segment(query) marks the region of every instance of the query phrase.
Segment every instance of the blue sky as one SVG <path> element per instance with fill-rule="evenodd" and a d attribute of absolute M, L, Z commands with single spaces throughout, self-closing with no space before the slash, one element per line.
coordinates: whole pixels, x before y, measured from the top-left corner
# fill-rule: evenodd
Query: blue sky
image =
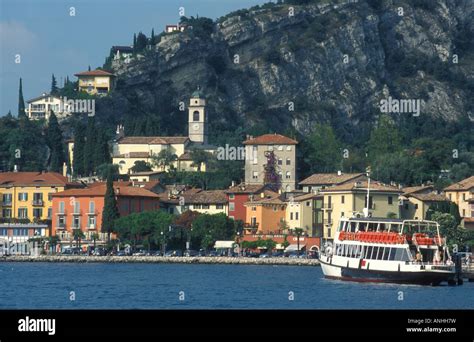
<path fill-rule="evenodd" d="M 50 90 L 52 72 L 60 83 L 67 74 L 71 80 L 76 79 L 73 74 L 87 69 L 90 64 L 92 69 L 102 65 L 112 45 L 131 45 L 133 38 L 133 33 L 141 31 L 149 36 L 153 27 L 156 34 L 162 31 L 165 25 L 179 22 L 179 8 L 184 7 L 186 16 L 204 16 L 214 19 L 235 10 L 269 2 L 266 0 L 69 0 L 0 0 L 0 116 L 11 110 L 13 115 L 17 115 L 19 77 L 23 78 L 23 92 L 25 101 Z M 75 7 L 75 16 L 70 16 L 70 7 Z M 20 63 L 15 63 L 15 56 L 20 55 Z"/>

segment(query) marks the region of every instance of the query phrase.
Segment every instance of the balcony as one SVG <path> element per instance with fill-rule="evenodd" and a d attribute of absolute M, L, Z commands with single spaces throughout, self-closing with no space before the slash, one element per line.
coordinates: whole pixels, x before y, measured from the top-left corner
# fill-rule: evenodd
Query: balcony
<path fill-rule="evenodd" d="M 44 205 L 44 201 L 41 199 L 33 199 L 32 203 L 34 207 L 35 206 L 42 206 Z"/>
<path fill-rule="evenodd" d="M 12 206 L 12 200 L 8 200 L 0 202 L 2 206 Z"/>
<path fill-rule="evenodd" d="M 61 230 L 65 229 L 66 225 L 65 223 L 59 223 L 56 225 L 56 229 L 60 229 Z"/>
<path fill-rule="evenodd" d="M 79 224 L 74 224 L 70 227 L 74 230 L 76 229 L 80 230 L 81 229 L 81 225 Z"/>
<path fill-rule="evenodd" d="M 322 205 L 322 209 L 327 210 L 332 210 L 332 203 L 325 203 Z"/>
<path fill-rule="evenodd" d="M 323 221 L 324 225 L 331 225 L 333 224 L 333 220 L 331 219 L 324 219 Z"/>
<path fill-rule="evenodd" d="M 88 230 L 93 230 L 97 229 L 97 227 L 94 223 L 93 225 L 89 225 L 87 226 Z"/>
<path fill-rule="evenodd" d="M 257 232 L 259 224 L 257 223 L 246 223 L 245 222 L 244 227 L 245 234 L 253 234 Z"/>

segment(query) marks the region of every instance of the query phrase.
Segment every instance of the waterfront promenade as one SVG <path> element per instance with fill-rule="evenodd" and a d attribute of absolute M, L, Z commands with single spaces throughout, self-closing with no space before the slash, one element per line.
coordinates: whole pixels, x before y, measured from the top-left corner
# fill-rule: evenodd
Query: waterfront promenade
<path fill-rule="evenodd" d="M 0 262 L 50 262 L 54 263 L 61 262 L 90 263 L 160 263 L 167 264 L 171 263 L 180 264 L 227 264 L 258 265 L 282 265 L 305 266 L 319 266 L 319 260 L 315 259 L 285 258 L 286 257 L 266 258 L 228 257 L 173 257 L 151 256 L 99 256 L 53 255 L 25 256 L 19 255 L 15 256 L 0 257 Z"/>

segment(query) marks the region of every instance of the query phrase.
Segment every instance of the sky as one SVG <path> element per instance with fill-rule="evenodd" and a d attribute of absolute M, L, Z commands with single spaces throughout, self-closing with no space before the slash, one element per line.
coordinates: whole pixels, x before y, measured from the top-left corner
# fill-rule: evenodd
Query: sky
<path fill-rule="evenodd" d="M 76 80 L 75 73 L 87 70 L 89 64 L 92 69 L 103 65 L 112 45 L 132 45 L 133 34 L 141 31 L 149 37 L 153 27 L 156 34 L 160 33 L 167 24 L 176 24 L 179 20 L 179 9 L 183 6 L 186 16 L 202 16 L 215 19 L 235 10 L 269 2 L 269 0 L 0 0 L 0 116 L 6 115 L 10 109 L 13 115 L 17 115 L 19 78 L 22 78 L 24 100 L 32 99 L 51 89 L 51 76 L 53 72 L 60 86 L 67 74 L 71 80 Z"/>

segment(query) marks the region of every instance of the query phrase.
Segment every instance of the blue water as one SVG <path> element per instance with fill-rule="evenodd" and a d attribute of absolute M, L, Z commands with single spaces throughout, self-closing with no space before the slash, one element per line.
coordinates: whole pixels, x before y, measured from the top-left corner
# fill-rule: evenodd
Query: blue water
<path fill-rule="evenodd" d="M 0 263 L 0 308 L 37 309 L 81 309 L 179 309 L 230 308 L 273 309 L 412 309 L 474 309 L 474 283 L 465 282 L 463 286 L 450 287 L 408 286 L 385 284 L 363 284 L 323 279 L 320 267 L 233 265 L 130 264 L 22 263 Z M 75 294 L 75 300 L 70 300 L 72 290 Z M 293 300 L 289 300 L 289 291 L 293 292 Z M 399 300 L 401 290 L 404 300 Z"/>

